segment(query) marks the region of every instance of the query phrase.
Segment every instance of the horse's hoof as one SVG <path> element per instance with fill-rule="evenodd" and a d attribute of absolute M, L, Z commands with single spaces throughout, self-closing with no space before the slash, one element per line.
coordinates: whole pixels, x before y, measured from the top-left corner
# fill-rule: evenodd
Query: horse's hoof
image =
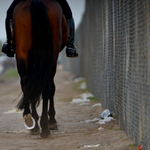
<path fill-rule="evenodd" d="M 24 116 L 24 126 L 28 129 L 33 129 L 35 126 L 35 121 L 33 117 L 32 118 L 31 114 L 28 114 Z"/>
<path fill-rule="evenodd" d="M 40 130 L 35 131 L 33 128 L 31 131 L 30 129 L 30 135 L 40 135 Z"/>
<path fill-rule="evenodd" d="M 49 129 L 52 130 L 58 130 L 58 127 L 56 122 L 55 124 L 53 124 L 49 125 Z"/>
<path fill-rule="evenodd" d="M 41 134 L 41 138 L 47 138 L 51 137 L 50 134 L 50 130 L 47 130 L 47 132 L 42 132 Z"/>

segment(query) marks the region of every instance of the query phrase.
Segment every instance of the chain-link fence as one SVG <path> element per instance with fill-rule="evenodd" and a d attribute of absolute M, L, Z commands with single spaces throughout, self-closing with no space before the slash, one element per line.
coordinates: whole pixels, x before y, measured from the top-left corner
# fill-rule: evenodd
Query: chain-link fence
<path fill-rule="evenodd" d="M 115 114 L 119 124 L 126 133 L 138 144 L 143 144 L 146 150 L 150 150 L 150 1 L 148 0 L 86 0 L 86 10 L 83 16 L 83 19 L 76 33 L 76 45 L 79 50 L 79 58 L 75 59 L 68 59 L 60 56 L 66 70 L 72 71 L 81 76 L 86 77 L 89 89 L 101 102 L 105 108 L 109 108 Z"/>

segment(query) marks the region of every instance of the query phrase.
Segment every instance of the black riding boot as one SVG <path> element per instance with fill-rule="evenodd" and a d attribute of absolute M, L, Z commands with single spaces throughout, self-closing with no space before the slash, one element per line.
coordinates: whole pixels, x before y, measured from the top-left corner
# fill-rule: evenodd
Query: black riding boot
<path fill-rule="evenodd" d="M 74 21 L 72 17 L 71 19 L 70 19 L 67 21 L 69 30 L 69 37 L 67 45 L 66 52 L 67 57 L 78 57 L 77 49 L 74 45 L 74 35 L 75 31 L 74 26 Z"/>
<path fill-rule="evenodd" d="M 2 48 L 2 52 L 4 53 L 9 57 L 14 57 L 15 51 L 14 52 L 13 38 L 13 21 L 7 18 L 6 17 L 5 24 L 6 28 L 7 42 L 4 43 Z"/>

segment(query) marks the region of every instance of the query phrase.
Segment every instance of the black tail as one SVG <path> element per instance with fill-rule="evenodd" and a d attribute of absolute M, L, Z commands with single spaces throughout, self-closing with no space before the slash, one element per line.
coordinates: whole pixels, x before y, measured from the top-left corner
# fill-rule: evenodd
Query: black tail
<path fill-rule="evenodd" d="M 51 28 L 49 20 L 47 14 L 45 6 L 40 0 L 32 0 L 31 3 L 30 8 L 31 6 L 32 25 L 33 37 L 33 50 L 34 48 L 36 54 L 35 55 L 33 68 L 26 88 L 25 89 L 23 97 L 19 103 L 18 106 L 19 109 L 24 109 L 26 104 L 39 104 L 41 94 L 45 93 L 48 87 L 47 87 L 49 80 L 50 82 L 50 78 L 52 71 L 52 70 L 54 63 L 54 58 L 53 41 L 53 37 Z"/>

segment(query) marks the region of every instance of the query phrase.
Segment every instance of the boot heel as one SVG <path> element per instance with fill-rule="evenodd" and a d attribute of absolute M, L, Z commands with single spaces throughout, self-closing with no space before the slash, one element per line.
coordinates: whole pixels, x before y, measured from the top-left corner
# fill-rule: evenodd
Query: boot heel
<path fill-rule="evenodd" d="M 15 52 L 10 50 L 9 49 L 7 42 L 5 42 L 2 47 L 2 52 L 4 53 L 9 57 L 14 57 Z"/>

